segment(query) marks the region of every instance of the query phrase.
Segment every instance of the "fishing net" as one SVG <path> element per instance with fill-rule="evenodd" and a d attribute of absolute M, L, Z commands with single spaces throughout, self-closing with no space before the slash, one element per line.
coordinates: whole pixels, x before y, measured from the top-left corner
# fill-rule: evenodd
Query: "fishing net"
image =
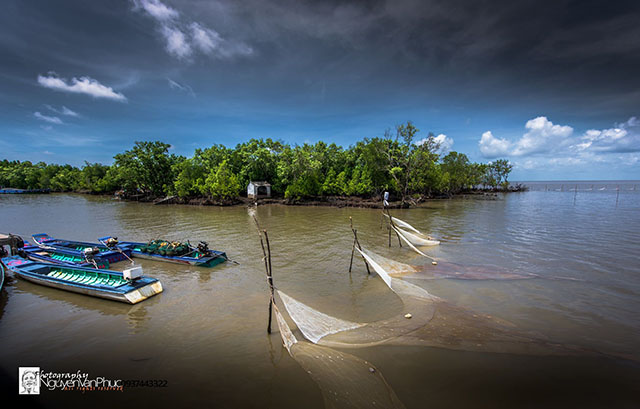
<path fill-rule="evenodd" d="M 365 253 L 361 252 L 366 261 L 370 264 L 391 290 L 397 294 L 403 302 L 403 310 L 391 318 L 371 323 L 364 323 L 352 322 L 333 317 L 316 310 L 279 290 L 278 293 L 284 304 L 287 311 L 305 337 L 315 343 L 320 343 L 324 345 L 345 347 L 354 346 L 376 345 L 418 329 L 428 323 L 433 317 L 437 298 L 420 287 L 388 275 L 384 269 Z M 411 318 L 405 318 L 406 314 L 411 314 Z"/>
<path fill-rule="evenodd" d="M 479 314 L 450 304 L 438 297 L 432 295 L 422 288 L 398 278 L 391 277 L 380 264 L 365 252 L 360 252 L 367 262 L 403 302 L 403 310 L 389 319 L 368 323 L 349 322 L 329 316 L 306 305 L 282 292 L 278 291 L 287 311 L 302 333 L 313 342 L 323 345 L 341 347 L 363 347 L 382 344 L 428 346 L 471 351 L 544 355 L 601 355 L 600 353 L 577 346 L 567 345 L 550 342 L 539 335 L 518 331 L 513 324 L 488 315 Z M 411 318 L 405 318 L 407 313 L 411 313 Z"/>
<path fill-rule="evenodd" d="M 396 261 L 379 255 L 371 251 L 363 249 L 364 252 L 374 261 L 384 269 L 389 275 L 394 276 L 401 276 L 405 275 L 414 274 L 421 270 L 420 267 L 414 266 Z"/>
<path fill-rule="evenodd" d="M 396 277 L 406 276 L 411 279 L 423 279 L 427 280 L 440 279 L 481 280 L 513 280 L 539 278 L 539 275 L 528 273 L 514 273 L 506 271 L 498 271 L 494 268 L 489 268 L 481 266 L 465 266 L 447 262 L 440 262 L 436 265 L 427 265 L 415 266 L 399 262 L 379 255 L 369 250 L 363 249 L 363 251 L 385 271 L 391 276 Z"/>
<path fill-rule="evenodd" d="M 439 241 L 434 239 L 428 235 L 424 234 L 408 223 L 404 221 L 388 215 L 383 213 L 390 221 L 391 226 L 395 231 L 413 244 L 419 246 L 432 246 L 440 244 Z"/>
<path fill-rule="evenodd" d="M 440 242 L 420 233 L 412 233 L 399 228 L 394 229 L 397 231 L 413 244 L 421 246 L 432 246 L 440 244 Z"/>
<path fill-rule="evenodd" d="M 405 228 L 415 232 L 416 233 L 421 234 L 421 232 L 408 223 L 404 221 L 388 215 L 384 213 L 383 213 L 385 217 L 389 218 L 397 225 Z"/>
<path fill-rule="evenodd" d="M 355 409 L 376 408 L 383 408 L 400 409 L 405 407 L 398 398 L 379 370 L 371 363 L 349 354 L 306 342 L 298 342 L 279 310 L 274 303 L 274 311 L 277 323 L 283 343 L 291 356 L 311 377 L 320 388 L 326 408 L 351 408 Z"/>
<path fill-rule="evenodd" d="M 402 232 L 393 226 L 391 226 L 391 227 L 406 244 L 413 250 L 419 254 L 425 257 L 430 259 L 435 260 L 434 258 L 426 254 L 414 246 L 415 245 L 408 240 Z"/>

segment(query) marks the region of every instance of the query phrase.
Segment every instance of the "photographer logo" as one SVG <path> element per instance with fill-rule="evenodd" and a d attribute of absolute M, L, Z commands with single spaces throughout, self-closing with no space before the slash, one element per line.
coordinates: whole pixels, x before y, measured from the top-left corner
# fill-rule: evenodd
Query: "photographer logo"
<path fill-rule="evenodd" d="M 19 395 L 40 395 L 40 367 L 19 367 L 19 379 L 18 377 L 19 385 Z"/>

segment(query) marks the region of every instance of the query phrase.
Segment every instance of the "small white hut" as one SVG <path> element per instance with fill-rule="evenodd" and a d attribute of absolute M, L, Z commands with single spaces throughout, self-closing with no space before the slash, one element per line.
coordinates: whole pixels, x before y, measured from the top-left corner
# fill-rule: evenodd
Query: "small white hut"
<path fill-rule="evenodd" d="M 251 199 L 263 198 L 267 197 L 271 197 L 271 185 L 265 181 L 259 182 L 251 181 L 247 188 L 247 197 Z"/>

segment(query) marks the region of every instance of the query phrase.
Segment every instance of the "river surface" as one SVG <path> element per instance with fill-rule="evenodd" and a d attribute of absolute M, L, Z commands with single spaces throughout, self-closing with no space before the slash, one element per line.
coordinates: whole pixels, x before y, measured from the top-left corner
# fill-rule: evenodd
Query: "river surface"
<path fill-rule="evenodd" d="M 122 392 L 43 391 L 33 401 L 44 407 L 119 407 L 324 408 L 319 386 L 283 348 L 277 329 L 267 335 L 268 293 L 259 239 L 249 210 L 245 207 L 156 206 L 83 195 L 1 195 L 0 199 L 0 231 L 24 235 L 46 232 L 55 237 L 88 241 L 110 234 L 130 242 L 160 238 L 195 242 L 205 239 L 213 249 L 224 250 L 238 265 L 229 262 L 207 269 L 137 259 L 147 275 L 160 279 L 165 292 L 134 306 L 46 288 L 8 275 L 0 300 L 0 366 L 4 393 L 16 393 L 18 367 L 35 366 L 50 372 L 86 372 L 91 377 L 134 380 L 167 380 L 167 387 L 126 389 Z M 540 277 L 526 280 L 417 280 L 410 281 L 457 306 L 508 321 L 519 329 L 559 343 L 578 345 L 609 356 L 535 356 L 451 350 L 443 347 L 383 346 L 342 350 L 374 364 L 407 408 L 639 407 L 640 399 L 640 192 L 631 181 L 617 191 L 615 182 L 606 189 L 568 181 L 560 189 L 538 186 L 528 192 L 432 201 L 417 209 L 392 211 L 395 216 L 442 240 L 441 246 L 424 250 L 441 261 L 495 272 L 533 274 Z M 354 271 L 348 273 L 352 242 L 349 220 L 352 216 L 361 244 L 381 255 L 410 264 L 430 266 L 430 261 L 393 241 L 390 249 L 380 210 L 269 205 L 257 207 L 256 215 L 270 236 L 275 286 L 326 314 L 362 323 L 384 319 L 402 310 L 401 302 L 376 275 L 368 276 L 361 259 L 354 259 Z"/>

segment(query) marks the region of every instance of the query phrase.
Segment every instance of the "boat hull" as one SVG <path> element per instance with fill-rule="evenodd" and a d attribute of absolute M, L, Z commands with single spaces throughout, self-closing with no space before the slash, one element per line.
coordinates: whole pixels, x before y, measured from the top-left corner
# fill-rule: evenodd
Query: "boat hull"
<path fill-rule="evenodd" d="M 144 276 L 134 281 L 126 281 L 123 277 L 122 273 L 108 270 L 98 270 L 82 267 L 75 267 L 41 263 L 33 262 L 14 256 L 2 260 L 9 270 L 22 279 L 36 284 L 67 291 L 120 302 L 135 304 L 163 291 L 162 284 L 156 279 Z M 96 279 L 98 275 L 109 277 L 119 284 L 114 286 L 105 285 L 87 284 L 86 281 L 92 278 Z M 83 280 L 76 280 L 82 274 Z"/>
<path fill-rule="evenodd" d="M 53 238 L 44 233 L 35 235 L 33 237 L 39 247 L 43 246 L 45 250 L 49 249 L 66 254 L 82 258 L 83 256 L 82 251 L 86 248 L 94 247 L 99 248 L 101 252 L 95 256 L 96 261 L 97 259 L 103 260 L 107 266 L 111 263 L 127 260 L 127 257 L 130 257 L 131 250 L 127 248 L 120 250 L 122 251 L 112 250 L 101 244 L 77 241 L 58 239 Z"/>
<path fill-rule="evenodd" d="M 85 267 L 95 267 L 92 263 L 88 262 L 81 256 L 76 254 L 78 252 L 69 251 L 58 249 L 49 250 L 38 248 L 40 247 L 27 245 L 23 249 L 30 260 L 37 261 L 74 266 Z M 93 258 L 98 269 L 107 269 L 111 266 L 108 260 L 99 255 Z"/>
<path fill-rule="evenodd" d="M 153 253 L 146 253 L 140 250 L 141 248 L 145 246 L 145 243 L 131 242 L 121 242 L 118 246 L 129 249 L 132 257 L 158 261 L 168 262 L 178 264 L 206 267 L 213 267 L 227 260 L 226 252 L 216 251 L 211 251 L 212 255 L 198 258 L 194 257 L 178 256 L 169 256 Z"/>

